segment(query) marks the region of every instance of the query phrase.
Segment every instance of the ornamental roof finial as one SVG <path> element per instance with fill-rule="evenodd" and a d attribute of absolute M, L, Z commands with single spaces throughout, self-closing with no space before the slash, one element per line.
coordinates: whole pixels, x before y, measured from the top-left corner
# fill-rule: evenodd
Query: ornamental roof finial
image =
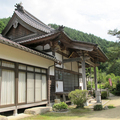
<path fill-rule="evenodd" d="M 18 3 L 19 4 L 16 3 L 15 7 L 16 7 L 15 11 L 16 10 L 20 11 L 24 13 L 24 9 L 22 5 L 22 2 Z"/>

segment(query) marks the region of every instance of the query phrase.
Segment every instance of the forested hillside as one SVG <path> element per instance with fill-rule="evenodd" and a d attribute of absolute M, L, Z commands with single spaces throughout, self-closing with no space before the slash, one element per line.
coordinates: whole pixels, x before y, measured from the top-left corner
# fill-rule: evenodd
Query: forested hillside
<path fill-rule="evenodd" d="M 112 56 L 116 53 L 112 50 L 116 48 L 113 47 L 116 45 L 118 46 L 118 44 L 113 43 L 115 42 L 104 40 L 106 39 L 101 39 L 101 38 L 96 36 L 92 34 L 88 34 L 81 31 L 76 30 L 71 28 L 65 27 L 64 30 L 67 35 L 72 39 L 74 40 L 78 40 L 88 42 L 95 43 L 99 45 L 99 46 L 108 57 L 109 59 L 108 61 L 104 63 L 100 63 L 99 70 L 101 69 L 101 72 L 104 72 L 108 74 L 113 73 L 116 75 L 119 75 L 120 77 L 120 71 L 119 73 L 120 67 L 120 61 L 117 59 L 119 59 L 118 56 L 115 60 Z M 53 24 L 48 24 L 52 27 L 56 29 L 60 26 L 59 25 Z"/>
<path fill-rule="evenodd" d="M 0 19 L 0 33 L 1 33 L 5 26 L 6 26 L 10 19 L 10 17 L 6 18 L 4 18 Z"/>
<path fill-rule="evenodd" d="M 107 48 L 112 46 L 114 42 L 108 41 L 104 39 L 102 39 L 99 37 L 95 36 L 92 34 L 88 34 L 81 31 L 76 30 L 71 28 L 65 27 L 64 30 L 67 35 L 72 39 L 74 40 L 78 40 L 86 42 L 94 43 L 98 44 L 105 53 L 109 52 L 107 50 Z M 50 26 L 56 29 L 57 29 L 59 25 L 53 24 L 49 24 Z"/>
<path fill-rule="evenodd" d="M 101 39 L 101 38 L 96 36 L 92 34 L 83 33 L 82 31 L 79 31 L 71 28 L 65 27 L 64 30 L 67 35 L 72 39 L 74 40 L 78 40 L 88 42 L 94 43 L 98 44 L 108 57 L 109 57 L 110 61 L 108 61 L 105 63 L 101 63 L 101 66 L 100 64 L 99 69 L 101 69 L 101 71 L 107 73 L 107 74 L 114 73 L 115 75 L 119 75 L 120 77 L 119 67 L 120 69 L 120 63 L 119 58 L 112 58 L 112 56 L 114 53 L 113 51 L 114 47 L 113 47 L 115 43 L 110 41 L 104 40 L 106 39 Z M 0 34 L 2 31 L 5 27 L 10 19 L 10 18 L 11 17 L 7 18 L 0 19 Z M 59 25 L 53 24 L 48 24 L 52 27 L 56 29 L 57 29 Z M 112 64 L 115 63 L 115 65 Z"/>

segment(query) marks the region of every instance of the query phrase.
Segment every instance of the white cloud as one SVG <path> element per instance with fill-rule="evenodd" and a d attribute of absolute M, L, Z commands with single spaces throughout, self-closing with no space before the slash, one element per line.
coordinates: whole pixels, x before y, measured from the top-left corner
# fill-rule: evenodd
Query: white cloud
<path fill-rule="evenodd" d="M 55 23 L 61 25 L 67 26 L 81 31 L 93 34 L 99 37 L 104 38 L 108 40 L 116 40 L 116 38 L 111 36 L 107 34 L 107 32 L 109 29 L 113 29 L 117 28 L 120 29 L 120 16 L 119 18 L 120 13 L 119 0 L 22 0 L 23 5 L 26 10 L 47 24 L 50 23 Z M 21 2 L 18 0 L 13 0 L 11 1 L 7 0 L 3 0 L 5 1 L 0 1 L 0 5 L 1 5 L 0 9 L 1 13 L 0 18 L 12 16 L 14 10 L 14 6 L 15 4 Z"/>

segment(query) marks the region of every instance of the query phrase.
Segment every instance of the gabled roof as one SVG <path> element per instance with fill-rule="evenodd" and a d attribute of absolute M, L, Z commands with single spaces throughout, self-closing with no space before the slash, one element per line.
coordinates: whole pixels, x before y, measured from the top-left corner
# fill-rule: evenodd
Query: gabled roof
<path fill-rule="evenodd" d="M 47 55 L 40 52 L 38 52 L 36 51 L 21 45 L 17 43 L 5 38 L 1 35 L 0 36 L 0 43 L 8 45 L 16 48 L 30 53 L 43 57 L 54 61 L 58 63 L 59 65 L 60 61 L 55 58 L 55 57 L 51 55 Z"/>
<path fill-rule="evenodd" d="M 2 34 L 3 35 L 5 36 L 10 29 L 16 21 L 24 26 L 25 26 L 29 27 L 27 28 L 31 30 L 36 29 L 38 31 L 45 33 L 45 34 L 50 33 L 54 31 L 54 29 L 44 23 L 35 17 L 23 8 L 24 7 L 18 4 L 16 7 L 17 7 L 14 12 L 13 16 L 12 17 L 3 31 Z"/>
<path fill-rule="evenodd" d="M 54 30 L 47 25 L 42 22 L 35 17 L 25 10 L 23 11 L 25 12 L 21 12 L 21 11 L 17 9 L 16 8 L 15 13 L 18 17 L 29 25 L 39 30 L 44 32 L 49 33 L 52 31 Z"/>

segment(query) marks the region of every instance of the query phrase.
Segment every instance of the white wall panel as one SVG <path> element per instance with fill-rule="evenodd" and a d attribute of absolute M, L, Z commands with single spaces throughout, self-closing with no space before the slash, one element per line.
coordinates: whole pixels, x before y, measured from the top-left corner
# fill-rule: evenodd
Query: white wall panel
<path fill-rule="evenodd" d="M 47 83 L 46 76 L 44 75 L 42 75 L 42 100 L 46 100 L 47 98 Z"/>
<path fill-rule="evenodd" d="M 30 65 L 28 64 L 35 66 L 46 68 L 50 67 L 49 66 L 54 64 L 54 61 L 47 59 L 43 57 L 41 57 L 37 55 L 30 53 L 24 51 L 10 46 L 6 45 L 0 43 L 0 58 L 7 59 L 5 60 L 10 60 L 16 62 L 27 64 Z"/>
<path fill-rule="evenodd" d="M 41 81 L 42 77 L 40 74 L 35 74 L 35 101 L 38 102 L 36 101 L 41 101 L 42 99 L 42 79 Z"/>
<path fill-rule="evenodd" d="M 67 62 L 69 63 L 64 63 L 64 69 L 71 70 L 71 62 Z M 70 58 L 63 57 L 63 59 L 68 59 Z"/>
<path fill-rule="evenodd" d="M 76 62 L 72 62 L 72 71 L 78 72 L 78 63 Z"/>
<path fill-rule="evenodd" d="M 24 72 L 19 72 L 19 73 L 18 77 L 19 75 L 18 80 L 18 103 L 22 103 L 25 102 L 26 98 L 26 73 Z"/>
<path fill-rule="evenodd" d="M 62 55 L 58 54 L 60 53 L 55 53 L 55 56 L 58 60 L 62 61 Z M 56 65 L 56 67 L 62 68 L 62 64 L 60 65 Z"/>
<path fill-rule="evenodd" d="M 63 92 L 63 81 L 56 81 L 56 92 Z"/>
<path fill-rule="evenodd" d="M 27 73 L 27 103 L 31 103 L 34 102 L 34 74 L 32 73 Z"/>

